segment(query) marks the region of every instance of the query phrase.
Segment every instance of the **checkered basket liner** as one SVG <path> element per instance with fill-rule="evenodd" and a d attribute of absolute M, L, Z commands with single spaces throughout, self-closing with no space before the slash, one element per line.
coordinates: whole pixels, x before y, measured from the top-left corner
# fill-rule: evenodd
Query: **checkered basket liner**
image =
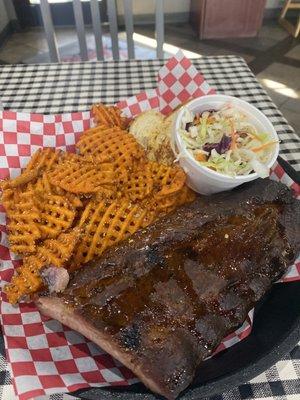
<path fill-rule="evenodd" d="M 15 391 L 21 400 L 53 393 L 68 392 L 88 387 L 129 385 L 137 381 L 134 375 L 125 367 L 90 341 L 57 321 L 42 316 L 37 310 L 34 304 L 21 304 L 15 307 L 8 303 L 5 294 L 1 293 L 1 312 L 0 316 L 7 354 Z M 45 115 L 18 113 L 4 110 L 0 115 L 0 178 L 14 177 L 20 174 L 34 152 L 40 147 L 56 147 L 71 152 L 75 152 L 75 143 L 82 131 L 91 126 L 92 120 L 90 112 L 82 112 L 59 115 Z M 208 85 L 201 74 L 197 72 L 189 60 L 180 53 L 168 61 L 159 72 L 157 88 L 143 92 L 117 104 L 129 117 L 151 108 L 160 110 L 166 114 L 178 105 L 192 97 L 196 97 L 215 92 Z M 0 268 L 1 287 L 10 281 L 15 269 L 21 263 L 9 249 L 7 237 L 5 211 L 0 205 L 0 231 L 1 235 L 0 248 L 1 270 Z M 238 330 L 226 337 L 215 351 L 216 353 L 235 344 L 250 334 L 253 317 L 253 310 L 251 310 L 245 322 Z M 278 163 L 272 169 L 271 178 L 282 182 L 293 189 L 300 197 L 300 188 L 284 171 Z M 296 261 L 281 281 L 286 282 L 300 279 L 300 260 Z"/>

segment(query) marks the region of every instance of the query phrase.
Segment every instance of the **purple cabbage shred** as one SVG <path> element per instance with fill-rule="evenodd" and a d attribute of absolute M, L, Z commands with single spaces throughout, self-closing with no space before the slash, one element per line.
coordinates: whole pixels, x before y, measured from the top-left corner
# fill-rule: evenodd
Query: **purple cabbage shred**
<path fill-rule="evenodd" d="M 219 154 L 223 154 L 227 151 L 229 150 L 231 143 L 232 139 L 226 135 L 223 135 L 219 143 L 207 143 L 203 146 L 203 150 L 209 153 L 209 155 L 214 148 Z"/>
<path fill-rule="evenodd" d="M 188 122 L 187 124 L 186 122 L 185 130 L 188 131 L 189 131 L 189 129 L 192 125 L 193 127 L 193 122 Z"/>

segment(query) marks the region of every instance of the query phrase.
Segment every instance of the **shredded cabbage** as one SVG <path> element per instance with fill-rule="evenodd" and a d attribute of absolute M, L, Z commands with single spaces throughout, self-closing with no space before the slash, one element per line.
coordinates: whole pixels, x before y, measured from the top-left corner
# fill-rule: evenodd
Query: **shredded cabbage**
<path fill-rule="evenodd" d="M 184 145 L 197 162 L 215 171 L 231 176 L 247 175 L 255 171 L 261 177 L 267 177 L 270 173 L 266 166 L 273 154 L 275 141 L 271 141 L 270 135 L 265 132 L 258 132 L 256 128 L 242 111 L 228 104 L 217 111 L 212 110 L 203 112 L 201 115 L 196 115 L 186 108 L 181 123 L 180 132 Z"/>

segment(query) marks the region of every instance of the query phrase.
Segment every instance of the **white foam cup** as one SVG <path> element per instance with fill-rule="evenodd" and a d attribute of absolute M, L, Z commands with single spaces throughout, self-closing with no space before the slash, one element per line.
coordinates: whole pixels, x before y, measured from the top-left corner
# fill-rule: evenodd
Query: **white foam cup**
<path fill-rule="evenodd" d="M 266 116 L 254 106 L 243 100 L 231 96 L 215 94 L 216 95 L 208 95 L 197 98 L 185 104 L 179 111 L 174 123 L 172 142 L 173 151 L 179 160 L 179 163 L 187 175 L 187 185 L 192 189 L 198 193 L 208 195 L 232 189 L 244 183 L 258 178 L 258 174 L 254 172 L 250 174 L 241 176 L 230 176 L 216 172 L 209 168 L 198 163 L 187 149 L 179 132 L 182 127 L 182 118 L 187 109 L 194 113 L 201 112 L 208 110 L 218 110 L 228 104 L 242 111 L 259 132 L 266 132 L 269 136 L 271 140 L 278 140 L 278 136 L 272 124 Z M 273 152 L 266 167 L 271 168 L 277 159 L 279 151 L 279 143 L 273 144 Z"/>

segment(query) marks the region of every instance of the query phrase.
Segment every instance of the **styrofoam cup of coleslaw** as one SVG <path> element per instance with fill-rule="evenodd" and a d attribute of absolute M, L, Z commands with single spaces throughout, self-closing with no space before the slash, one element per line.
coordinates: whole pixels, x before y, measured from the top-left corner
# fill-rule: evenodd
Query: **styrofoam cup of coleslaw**
<path fill-rule="evenodd" d="M 215 94 L 213 95 L 208 95 L 197 98 L 185 104 L 179 111 L 174 123 L 172 142 L 173 151 L 178 158 L 179 163 L 187 175 L 187 185 L 195 191 L 201 194 L 208 195 L 224 191 L 230 190 L 244 183 L 254 180 L 258 178 L 258 174 L 254 172 L 247 175 L 231 176 L 219 173 L 209 168 L 198 163 L 187 149 L 181 136 L 180 131 L 182 124 L 182 119 L 187 108 L 191 112 L 195 113 L 213 109 L 218 110 L 224 106 L 229 104 L 243 112 L 258 131 L 268 133 L 271 140 L 278 140 L 278 136 L 272 124 L 266 116 L 254 106 L 243 100 L 231 96 Z M 271 169 L 277 158 L 279 151 L 279 142 L 273 145 L 273 151 L 266 166 Z"/>

